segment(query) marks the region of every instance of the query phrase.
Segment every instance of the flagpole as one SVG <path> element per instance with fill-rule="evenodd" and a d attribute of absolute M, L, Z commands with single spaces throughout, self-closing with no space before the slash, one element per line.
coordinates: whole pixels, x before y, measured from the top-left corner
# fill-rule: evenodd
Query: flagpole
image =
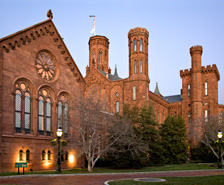
<path fill-rule="evenodd" d="M 95 35 L 95 17 L 97 16 L 93 15 L 88 16 L 90 17 L 94 17 L 93 23 L 93 27 L 91 31 L 91 34 L 92 32 L 94 37 Z"/>

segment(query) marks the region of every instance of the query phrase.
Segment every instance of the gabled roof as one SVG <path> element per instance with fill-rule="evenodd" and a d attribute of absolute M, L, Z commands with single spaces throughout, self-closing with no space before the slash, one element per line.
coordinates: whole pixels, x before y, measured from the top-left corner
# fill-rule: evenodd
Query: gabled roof
<path fill-rule="evenodd" d="M 71 70 L 73 72 L 74 76 L 78 82 L 81 81 L 85 83 L 85 81 L 75 62 L 72 57 L 64 42 L 54 24 L 51 18 L 49 18 L 49 19 L 22 30 L 10 35 L 0 39 L 0 49 L 1 49 L 7 53 L 11 51 L 9 50 L 14 50 L 18 47 L 22 47 L 27 45 L 31 42 L 36 42 L 34 41 L 43 35 L 48 34 L 53 37 L 54 42 L 58 45 L 58 49 L 61 54 L 62 54 L 65 61 L 65 62 Z"/>
<path fill-rule="evenodd" d="M 108 76 L 109 80 L 114 81 L 123 79 L 119 77 L 118 74 L 117 69 L 117 65 L 115 65 L 115 70 L 114 75 L 110 74 L 108 74 Z M 106 72 L 99 70 L 105 77 L 107 75 Z"/>
<path fill-rule="evenodd" d="M 181 102 L 182 100 L 181 95 L 175 95 L 171 96 L 166 96 L 161 98 L 170 103 L 178 102 Z"/>

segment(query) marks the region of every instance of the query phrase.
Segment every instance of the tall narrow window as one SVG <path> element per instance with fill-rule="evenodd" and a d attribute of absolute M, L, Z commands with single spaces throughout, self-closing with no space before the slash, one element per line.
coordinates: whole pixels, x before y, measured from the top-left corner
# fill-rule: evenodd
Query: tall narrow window
<path fill-rule="evenodd" d="M 142 75 L 142 66 L 143 68 L 142 64 L 142 60 L 140 60 L 140 72 Z"/>
<path fill-rule="evenodd" d="M 223 118 L 223 113 L 221 113 L 223 112 L 219 113 L 219 122 L 221 125 Z"/>
<path fill-rule="evenodd" d="M 194 62 L 195 64 L 195 68 L 196 66 L 196 61 Z"/>
<path fill-rule="evenodd" d="M 98 62 L 98 66 L 99 68 L 102 63 L 102 51 L 99 51 Z"/>
<path fill-rule="evenodd" d="M 17 132 L 21 132 L 22 122 L 22 103 L 21 92 L 20 90 L 16 90 L 15 101 L 15 127 L 17 131 Z"/>
<path fill-rule="evenodd" d="M 20 82 L 20 81 L 15 84 L 16 91 L 15 89 L 15 126 L 16 132 L 20 133 L 24 130 L 25 130 L 25 134 L 29 134 L 30 133 L 31 123 L 31 93 L 29 85 L 25 82 L 24 81 Z M 23 97 L 25 98 L 22 98 Z"/>
<path fill-rule="evenodd" d="M 205 96 L 209 95 L 207 93 L 207 82 L 205 82 Z"/>
<path fill-rule="evenodd" d="M 66 137 L 68 135 L 68 131 L 69 117 L 69 111 L 68 113 L 69 109 L 68 111 L 69 106 L 67 102 L 64 104 L 64 133 Z"/>
<path fill-rule="evenodd" d="M 143 48 L 142 45 L 143 41 L 142 43 L 142 39 L 140 39 L 140 51 L 142 52 L 143 51 L 142 48 Z"/>
<path fill-rule="evenodd" d="M 134 64 L 134 72 L 136 75 L 137 71 L 137 63 L 135 59 Z"/>
<path fill-rule="evenodd" d="M 116 101 L 116 113 L 119 113 L 119 101 Z"/>
<path fill-rule="evenodd" d="M 188 115 L 188 123 L 191 123 L 191 115 L 189 110 Z"/>
<path fill-rule="evenodd" d="M 42 150 L 42 160 L 45 160 L 45 150 Z"/>
<path fill-rule="evenodd" d="M 65 161 L 69 160 L 68 159 L 68 151 L 66 151 L 65 154 Z"/>
<path fill-rule="evenodd" d="M 205 110 L 205 122 L 209 121 L 208 120 L 208 112 L 209 111 Z"/>
<path fill-rule="evenodd" d="M 38 117 L 39 121 L 39 128 L 38 126 L 39 132 L 42 136 L 43 135 L 44 127 L 44 101 L 42 100 L 44 100 L 42 96 L 40 96 L 39 99 L 39 113 Z"/>
<path fill-rule="evenodd" d="M 23 161 L 23 150 L 20 150 L 19 153 L 19 161 Z"/>
<path fill-rule="evenodd" d="M 29 162 L 30 160 L 30 150 L 26 150 L 26 161 Z"/>
<path fill-rule="evenodd" d="M 136 100 L 136 86 L 133 86 L 133 100 Z"/>
<path fill-rule="evenodd" d="M 188 85 L 188 97 L 190 97 L 190 85 Z"/>
<path fill-rule="evenodd" d="M 50 98 L 47 98 L 46 101 L 46 127 L 47 135 L 51 135 L 51 132 L 50 134 L 51 130 L 51 102 Z"/>
<path fill-rule="evenodd" d="M 137 50 L 137 42 L 135 38 L 134 40 L 134 52 L 138 51 Z"/>
<path fill-rule="evenodd" d="M 48 152 L 47 156 L 48 156 L 47 160 L 51 160 L 51 151 L 49 149 Z"/>
<path fill-rule="evenodd" d="M 25 125 L 24 123 L 25 126 L 24 126 L 28 133 L 29 131 L 30 133 L 30 129 L 31 115 L 30 117 L 31 113 L 31 109 L 30 104 L 31 106 L 30 99 L 30 95 L 27 91 L 25 94 L 25 100 L 24 115 L 24 121 Z"/>
<path fill-rule="evenodd" d="M 93 55 L 94 67 L 96 67 L 96 53 L 97 52 L 93 51 Z"/>
<path fill-rule="evenodd" d="M 62 127 L 62 123 L 61 123 L 63 118 L 62 115 L 62 103 L 60 100 L 58 103 L 58 128 L 61 127 Z"/>

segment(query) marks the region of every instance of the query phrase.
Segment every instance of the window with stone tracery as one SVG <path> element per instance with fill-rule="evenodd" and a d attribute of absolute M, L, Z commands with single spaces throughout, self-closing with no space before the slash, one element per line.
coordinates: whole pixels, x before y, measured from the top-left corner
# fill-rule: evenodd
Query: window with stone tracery
<path fill-rule="evenodd" d="M 38 52 L 37 56 L 36 54 L 35 65 L 37 72 L 40 76 L 42 78 L 46 80 L 51 80 L 55 77 L 56 71 L 55 60 L 54 62 L 53 55 L 49 52 L 44 50 L 39 52 Z"/>
<path fill-rule="evenodd" d="M 16 83 L 15 88 L 15 126 L 16 132 L 22 133 L 22 129 L 24 129 L 26 134 L 30 133 L 31 125 L 31 94 L 30 89 L 27 83 L 22 81 L 23 82 L 20 82 Z"/>
<path fill-rule="evenodd" d="M 58 105 L 58 129 L 59 127 L 63 128 L 64 133 L 65 137 L 68 136 L 69 124 L 69 103 L 68 96 L 64 94 L 63 94 L 59 96 Z"/>
<path fill-rule="evenodd" d="M 39 92 L 39 98 L 38 120 L 38 130 L 40 135 L 44 135 L 45 131 L 46 133 L 46 135 L 49 136 L 51 135 L 51 129 L 52 125 L 51 121 L 52 117 L 52 108 L 51 97 L 50 92 L 46 89 L 41 89 Z"/>

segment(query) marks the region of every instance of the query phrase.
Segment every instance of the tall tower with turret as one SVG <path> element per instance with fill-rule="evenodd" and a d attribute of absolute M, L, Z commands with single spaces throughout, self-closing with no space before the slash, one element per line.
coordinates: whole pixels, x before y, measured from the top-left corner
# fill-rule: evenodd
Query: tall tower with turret
<path fill-rule="evenodd" d="M 127 103 L 133 105 L 142 105 L 147 104 L 148 100 L 149 90 L 149 83 L 150 81 L 148 75 L 148 42 L 149 32 L 144 28 L 137 27 L 130 30 L 128 34 L 129 52 L 129 78 L 128 78 L 126 83 L 125 84 L 125 103 Z"/>
<path fill-rule="evenodd" d="M 107 73 L 108 73 L 108 67 L 109 63 L 108 59 L 109 51 L 109 39 L 104 36 L 97 36 L 90 37 L 89 44 L 89 65 L 90 69 L 94 67 L 98 69 Z"/>

